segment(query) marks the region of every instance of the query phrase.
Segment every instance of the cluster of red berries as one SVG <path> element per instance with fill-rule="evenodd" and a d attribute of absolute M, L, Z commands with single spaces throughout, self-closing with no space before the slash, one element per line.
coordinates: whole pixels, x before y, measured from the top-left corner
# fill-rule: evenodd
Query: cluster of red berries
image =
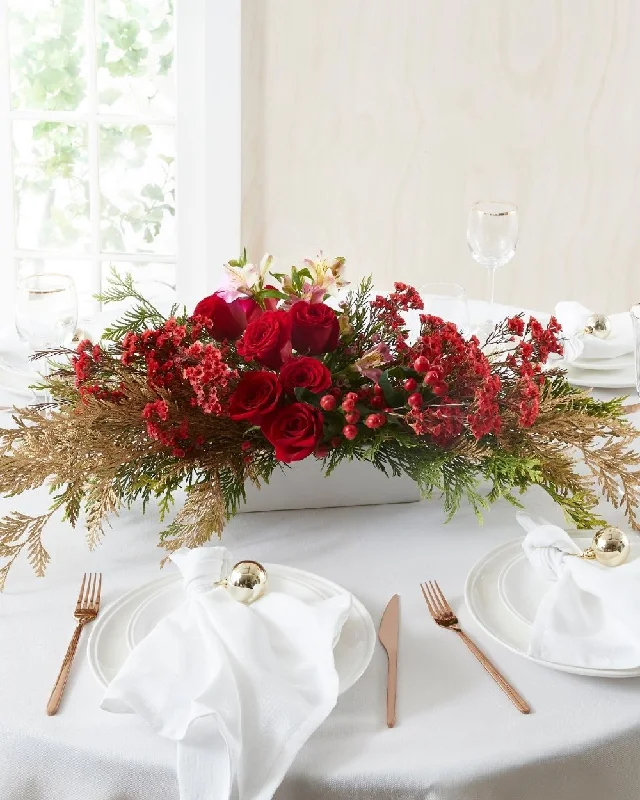
<path fill-rule="evenodd" d="M 387 422 L 387 417 L 385 413 L 379 412 L 368 413 L 363 419 L 361 411 L 356 408 L 357 403 L 364 403 L 374 408 L 378 406 L 383 407 L 384 403 L 382 389 L 376 385 L 373 389 L 366 387 L 357 392 L 351 391 L 346 393 L 338 407 L 340 396 L 339 390 L 334 389 L 320 398 L 320 406 L 326 412 L 340 411 L 344 412 L 345 424 L 342 429 L 342 435 L 348 440 L 354 440 L 359 433 L 357 425 L 360 421 L 368 428 L 374 430 L 384 426 Z M 331 441 L 331 446 L 335 447 L 340 444 L 340 437 L 334 437 Z M 324 453 L 324 445 L 320 448 Z M 317 449 L 316 454 L 320 457 Z"/>

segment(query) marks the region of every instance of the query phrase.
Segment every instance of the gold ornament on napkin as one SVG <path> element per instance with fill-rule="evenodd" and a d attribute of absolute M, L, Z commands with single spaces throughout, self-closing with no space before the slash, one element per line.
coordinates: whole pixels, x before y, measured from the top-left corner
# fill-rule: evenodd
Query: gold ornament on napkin
<path fill-rule="evenodd" d="M 621 565 L 627 560 L 630 553 L 631 545 L 628 536 L 621 530 L 612 526 L 608 526 L 596 533 L 592 540 L 591 546 L 586 549 L 579 557 L 589 560 L 596 560 L 605 566 L 614 567 Z"/>
<path fill-rule="evenodd" d="M 259 563 L 255 561 L 246 560 L 237 563 L 231 570 L 228 576 L 214 583 L 214 587 L 220 586 L 226 589 L 235 600 L 247 604 L 253 603 L 263 595 L 267 587 L 268 577 L 266 569 Z"/>
<path fill-rule="evenodd" d="M 603 314 L 591 314 L 587 320 L 583 331 L 585 334 L 589 334 L 599 339 L 606 339 L 610 336 L 612 328 L 609 318 Z"/>

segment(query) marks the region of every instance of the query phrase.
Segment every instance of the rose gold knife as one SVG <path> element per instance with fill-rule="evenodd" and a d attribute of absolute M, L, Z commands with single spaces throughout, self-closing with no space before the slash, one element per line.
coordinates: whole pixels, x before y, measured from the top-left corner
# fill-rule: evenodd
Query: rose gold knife
<path fill-rule="evenodd" d="M 388 660 L 387 691 L 387 724 L 390 728 L 395 726 L 395 715 L 397 680 L 397 665 L 399 618 L 399 595 L 395 594 L 388 603 L 382 617 L 379 630 L 379 640 L 387 652 Z"/>

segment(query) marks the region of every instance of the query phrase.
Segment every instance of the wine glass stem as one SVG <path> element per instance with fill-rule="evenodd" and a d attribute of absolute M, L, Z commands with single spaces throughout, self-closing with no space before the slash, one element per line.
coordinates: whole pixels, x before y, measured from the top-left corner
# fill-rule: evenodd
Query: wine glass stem
<path fill-rule="evenodd" d="M 487 297 L 489 317 L 492 322 L 494 318 L 494 302 L 495 280 L 496 266 L 492 266 L 488 268 L 487 285 Z"/>

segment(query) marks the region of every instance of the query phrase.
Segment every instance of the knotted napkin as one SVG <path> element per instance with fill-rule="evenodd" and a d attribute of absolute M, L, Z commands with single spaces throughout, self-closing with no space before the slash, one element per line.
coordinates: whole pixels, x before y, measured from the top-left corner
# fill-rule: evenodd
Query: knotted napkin
<path fill-rule="evenodd" d="M 604 566 L 594 561 L 576 558 L 582 551 L 565 531 L 541 518 L 535 519 L 519 512 L 518 521 L 527 533 L 523 543 L 524 552 L 532 567 L 553 584 L 540 603 L 534 620 L 528 654 L 541 659 L 567 665 L 603 669 L 626 669 L 640 666 L 640 559 L 613 568 Z"/>
<path fill-rule="evenodd" d="M 578 358 L 589 359 L 603 359 L 616 358 L 631 353 L 634 348 L 634 340 L 631 320 L 628 312 L 615 314 L 608 317 L 611 323 L 611 334 L 605 339 L 600 339 L 592 335 L 582 333 L 590 316 L 594 313 L 576 301 L 562 301 L 557 304 L 555 308 L 556 317 L 561 324 L 565 338 L 564 357 L 566 361 L 570 362 Z"/>
<path fill-rule="evenodd" d="M 250 606 L 237 602 L 222 587 L 212 588 L 212 584 L 229 570 L 230 560 L 225 547 L 180 549 L 171 557 L 183 576 L 186 602 L 163 619 L 132 652 L 106 692 L 101 708 L 114 712 L 136 712 L 159 734 L 177 742 L 177 771 L 181 800 L 267 800 L 273 795 L 298 751 L 335 706 L 338 694 L 338 677 L 334 664 L 333 647 L 351 607 L 351 595 L 344 593 L 311 605 L 291 596 L 271 590 Z"/>

